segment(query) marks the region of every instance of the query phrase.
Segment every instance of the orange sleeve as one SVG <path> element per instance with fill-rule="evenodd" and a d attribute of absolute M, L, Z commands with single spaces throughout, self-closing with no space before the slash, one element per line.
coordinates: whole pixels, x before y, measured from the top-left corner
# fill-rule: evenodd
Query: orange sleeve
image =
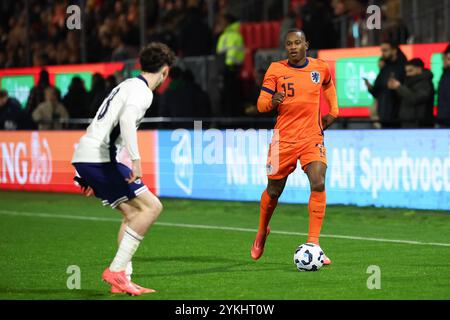
<path fill-rule="evenodd" d="M 272 97 L 276 92 L 277 81 L 277 77 L 275 73 L 276 72 L 276 68 L 273 63 L 269 67 L 265 75 L 264 79 L 259 98 L 258 97 L 257 105 L 258 111 L 261 113 L 269 112 L 273 109 L 272 102 Z"/>
<path fill-rule="evenodd" d="M 326 64 L 325 79 L 326 80 L 322 83 L 324 91 L 323 89 L 325 99 L 327 102 L 330 108 L 330 110 L 329 114 L 335 118 L 337 118 L 339 114 L 339 110 L 336 90 L 328 64 Z"/>

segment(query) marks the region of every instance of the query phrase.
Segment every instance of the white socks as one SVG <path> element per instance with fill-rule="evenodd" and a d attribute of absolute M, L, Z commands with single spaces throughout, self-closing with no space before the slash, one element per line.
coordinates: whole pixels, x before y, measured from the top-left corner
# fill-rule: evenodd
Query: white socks
<path fill-rule="evenodd" d="M 129 262 L 131 267 L 131 260 L 139 245 L 143 238 L 143 237 L 139 235 L 128 226 L 126 226 L 124 234 L 118 250 L 114 259 L 109 268 L 112 272 L 116 272 L 123 271 L 127 269 Z"/>
<path fill-rule="evenodd" d="M 127 278 L 131 281 L 131 276 L 133 272 L 132 261 L 131 261 L 127 264 L 125 272 Z"/>

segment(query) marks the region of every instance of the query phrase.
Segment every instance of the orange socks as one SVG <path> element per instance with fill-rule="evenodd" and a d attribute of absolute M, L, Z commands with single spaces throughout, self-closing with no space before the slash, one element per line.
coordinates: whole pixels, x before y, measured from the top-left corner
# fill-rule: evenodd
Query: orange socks
<path fill-rule="evenodd" d="M 311 194 L 308 207 L 309 209 L 309 216 L 310 218 L 309 223 L 309 227 L 308 238 L 307 242 L 312 243 L 319 244 L 319 238 L 324 216 L 325 216 L 326 202 L 326 192 L 318 192 L 312 191 Z"/>
<path fill-rule="evenodd" d="M 278 202 L 278 198 L 274 199 L 272 199 L 268 194 L 266 189 L 262 194 L 261 198 L 260 207 L 260 211 L 259 232 L 267 233 L 266 232 L 267 226 L 268 226 L 273 213 L 276 207 Z"/>

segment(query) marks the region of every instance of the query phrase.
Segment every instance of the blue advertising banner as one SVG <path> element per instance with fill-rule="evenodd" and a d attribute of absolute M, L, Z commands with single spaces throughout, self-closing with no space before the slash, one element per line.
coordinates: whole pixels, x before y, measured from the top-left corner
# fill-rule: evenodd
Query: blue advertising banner
<path fill-rule="evenodd" d="M 399 207 L 417 209 L 450 210 L 450 130 L 346 130 L 346 131 L 326 131 L 325 144 L 327 151 L 328 166 L 326 182 L 328 204 L 386 207 Z M 266 163 L 268 148 L 273 133 L 269 130 L 190 130 L 181 129 L 173 131 L 158 131 L 159 161 L 159 196 L 166 197 L 246 201 L 258 201 L 267 184 Z M 287 203 L 307 203 L 309 196 L 309 182 L 298 163 L 296 171 L 289 176 L 287 186 L 279 201 Z"/>

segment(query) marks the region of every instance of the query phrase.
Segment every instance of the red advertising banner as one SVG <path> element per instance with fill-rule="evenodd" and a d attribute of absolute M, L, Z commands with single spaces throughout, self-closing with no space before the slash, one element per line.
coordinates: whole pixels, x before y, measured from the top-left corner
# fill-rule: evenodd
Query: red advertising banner
<path fill-rule="evenodd" d="M 71 161 L 74 149 L 84 131 L 24 131 L 16 132 L 2 131 L 0 135 L 0 189 L 13 190 L 64 192 L 79 193 L 80 189 L 73 182 L 75 171 Z M 139 131 L 138 136 L 140 153 L 142 158 L 143 180 L 152 192 L 157 193 L 157 131 Z M 130 166 L 130 161 L 125 151 L 119 155 L 120 162 Z"/>

